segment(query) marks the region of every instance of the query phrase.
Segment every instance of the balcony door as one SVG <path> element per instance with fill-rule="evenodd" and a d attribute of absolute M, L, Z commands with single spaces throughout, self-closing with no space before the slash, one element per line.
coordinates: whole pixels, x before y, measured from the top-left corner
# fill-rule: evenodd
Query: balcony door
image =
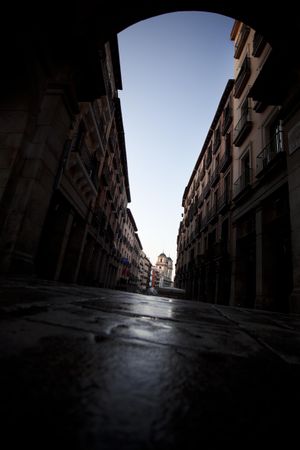
<path fill-rule="evenodd" d="M 245 187 L 250 184 L 250 171 L 251 167 L 250 160 L 250 155 L 248 151 L 241 159 L 241 171 L 242 177 L 243 187 Z"/>

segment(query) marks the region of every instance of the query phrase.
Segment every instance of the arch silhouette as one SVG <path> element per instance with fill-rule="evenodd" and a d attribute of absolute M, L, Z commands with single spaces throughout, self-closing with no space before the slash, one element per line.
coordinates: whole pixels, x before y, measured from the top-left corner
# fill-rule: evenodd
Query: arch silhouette
<path fill-rule="evenodd" d="M 58 171 L 66 138 L 78 112 L 78 102 L 90 102 L 105 95 L 104 77 L 101 66 L 106 44 L 109 40 L 112 58 L 118 59 L 116 35 L 126 28 L 140 21 L 163 14 L 184 11 L 206 12 L 220 14 L 241 21 L 260 33 L 272 45 L 272 50 L 249 93 L 253 100 L 261 104 L 280 105 L 282 116 L 288 124 L 291 138 L 295 135 L 293 146 L 298 146 L 297 129 L 289 118 L 295 112 L 293 120 L 298 123 L 300 91 L 299 75 L 300 71 L 298 20 L 296 6 L 287 0 L 282 8 L 263 10 L 260 2 L 253 0 L 250 4 L 212 0 L 140 0 L 136 5 L 136 0 L 127 0 L 104 3 L 100 0 L 76 0 L 70 3 L 59 0 L 46 0 L 37 5 L 30 1 L 18 4 L 13 0 L 3 7 L 2 14 L 4 18 L 0 31 L 2 58 L 0 101 L 1 114 L 0 131 L 8 143 L 1 153 L 3 178 L 0 225 L 3 230 L 3 247 L 8 256 L 3 265 L 5 270 L 14 264 L 20 271 L 32 269 L 38 238 L 32 236 L 32 223 L 36 228 L 36 236 L 40 236 L 55 180 L 54 174 Z M 52 136 L 56 138 L 54 148 L 56 152 L 50 175 L 39 179 L 41 169 Z M 65 119 L 57 125 L 56 111 L 60 111 Z M 300 253 L 300 244 L 297 240 L 297 221 L 295 221 L 295 244 Z M 297 281 L 297 299 L 300 299 L 300 282 Z M 295 198 L 300 198 L 296 188 L 291 193 Z M 117 85 L 121 81 L 116 68 Z M 39 196 L 44 200 L 36 207 Z"/>
<path fill-rule="evenodd" d="M 140 21 L 166 13 L 181 11 L 200 11 L 220 14 L 240 20 L 260 32 L 273 47 L 275 66 L 271 71 L 279 81 L 286 72 L 293 73 L 300 67 L 299 61 L 295 57 L 295 51 L 299 48 L 298 17 L 295 4 L 289 0 L 284 3 L 284 8 L 262 9 L 261 2 L 255 0 L 250 3 L 240 3 L 230 0 L 225 2 L 217 0 L 152 0 L 103 2 L 99 0 L 77 1 L 71 3 L 55 0 L 42 2 L 38 5 L 30 1 L 16 5 L 12 1 L 3 8 L 3 15 L 6 19 L 1 27 L 2 45 L 7 56 L 5 65 L 9 67 L 16 54 L 18 61 L 20 54 L 26 53 L 26 61 L 38 55 L 49 65 L 49 60 L 59 66 L 72 65 L 75 76 L 79 100 L 90 100 L 97 97 L 97 78 L 99 71 L 99 50 L 104 43 L 126 28 Z M 26 70 L 23 63 L 19 63 L 19 74 Z M 10 71 L 7 79 L 15 78 L 17 73 Z M 286 76 L 284 81 L 289 81 Z"/>

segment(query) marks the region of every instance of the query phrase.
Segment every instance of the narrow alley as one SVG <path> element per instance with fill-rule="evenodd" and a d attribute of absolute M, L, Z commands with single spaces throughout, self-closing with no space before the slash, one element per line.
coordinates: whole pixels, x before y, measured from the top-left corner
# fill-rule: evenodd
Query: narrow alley
<path fill-rule="evenodd" d="M 237 443 L 242 447 L 250 443 L 284 443 L 288 446 L 297 434 L 298 420 L 300 365 L 300 315 L 284 314 L 130 293 L 120 291 L 34 280 L 8 279 L 1 281 L 0 334 L 0 384 L 2 440 L 7 442 L 5 449 L 26 447 L 44 449 L 53 448 L 94 450 L 159 449 L 200 449 L 202 444 Z"/>

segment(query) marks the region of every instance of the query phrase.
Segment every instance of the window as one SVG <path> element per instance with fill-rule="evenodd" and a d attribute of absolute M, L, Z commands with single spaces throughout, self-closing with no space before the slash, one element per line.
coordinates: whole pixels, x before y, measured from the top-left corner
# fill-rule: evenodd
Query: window
<path fill-rule="evenodd" d="M 210 201 L 207 201 L 206 208 L 206 213 L 208 216 L 210 209 Z"/>
<path fill-rule="evenodd" d="M 215 207 L 217 207 L 218 201 L 219 192 L 217 188 L 214 193 L 214 203 Z"/>
<path fill-rule="evenodd" d="M 258 32 L 256 31 L 254 35 L 253 42 L 253 47 L 252 56 L 257 57 L 259 57 L 261 54 L 263 50 L 266 45 L 266 41 L 264 37 Z"/>
<path fill-rule="evenodd" d="M 251 163 L 251 157 L 250 148 L 249 146 L 240 159 L 240 176 L 234 183 L 234 195 L 235 197 L 245 190 L 245 189 L 250 187 L 251 183 L 252 174 Z"/>
<path fill-rule="evenodd" d="M 222 135 L 225 135 L 232 121 L 232 109 L 230 103 L 228 103 L 224 110 L 223 115 L 223 122 L 222 131 Z"/>
<path fill-rule="evenodd" d="M 234 129 L 233 140 L 234 145 L 239 146 L 243 143 L 245 139 L 251 131 L 252 125 L 250 110 L 250 99 L 247 97 L 244 101 L 241 106 L 241 113 L 240 118 Z"/>
<path fill-rule="evenodd" d="M 73 142 L 72 149 L 72 151 L 79 152 L 84 140 L 86 133 L 86 128 L 82 120 L 79 124 L 77 134 L 76 132 L 75 138 Z"/>
<path fill-rule="evenodd" d="M 230 174 L 228 174 L 224 179 L 224 189 L 225 197 L 226 201 L 228 201 L 230 196 Z"/>
<path fill-rule="evenodd" d="M 242 64 L 239 69 L 235 82 L 234 94 L 235 98 L 240 98 L 241 95 L 245 87 L 250 76 L 251 72 L 250 58 L 247 55 L 244 59 Z"/>
<path fill-rule="evenodd" d="M 215 153 L 217 150 L 221 142 L 221 138 L 220 127 L 219 125 L 218 127 L 214 132 L 214 137 L 213 152 Z"/>
<path fill-rule="evenodd" d="M 241 159 L 241 174 L 245 176 L 244 177 L 245 186 L 249 184 L 250 182 L 250 171 L 251 167 L 250 160 L 250 155 L 248 151 Z"/>

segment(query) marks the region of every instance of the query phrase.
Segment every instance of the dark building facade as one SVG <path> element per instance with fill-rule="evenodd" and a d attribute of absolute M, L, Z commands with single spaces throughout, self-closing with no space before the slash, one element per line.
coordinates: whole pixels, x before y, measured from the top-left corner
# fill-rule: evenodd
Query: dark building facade
<path fill-rule="evenodd" d="M 121 275 L 124 258 L 128 259 L 131 269 L 132 275 L 136 280 L 138 276 L 136 272 L 142 247 L 136 234 L 136 229 L 129 231 L 125 229 L 130 216 L 134 220 L 126 205 L 131 202 L 122 116 L 118 90 L 122 88 L 117 41 L 115 39 L 105 44 L 100 60 L 104 87 L 103 95 L 92 102 L 80 102 L 77 111 L 71 111 L 66 99 L 59 108 L 54 108 L 57 96 L 63 95 L 58 89 L 53 88 L 45 98 L 45 107 L 41 114 L 41 135 L 52 123 L 53 133 L 45 142 L 43 152 L 40 147 L 27 149 L 24 155 L 18 155 L 23 162 L 20 168 L 20 188 L 15 186 L 13 203 L 5 205 L 12 174 L 7 173 L 7 183 L 3 188 L 3 202 L 9 212 L 8 216 L 3 215 L 2 230 L 7 229 L 7 233 L 2 235 L 1 268 L 4 273 L 24 273 L 36 275 L 40 277 L 74 283 L 91 284 L 109 287 L 115 287 Z M 126 239 L 132 241 L 125 255 L 124 243 Z M 23 207 L 15 210 L 17 200 Z M 67 136 L 62 132 L 63 126 Z"/>
<path fill-rule="evenodd" d="M 290 144 L 282 113 L 282 106 L 254 100 L 254 94 L 259 73 L 263 73 L 266 62 L 272 53 L 272 49 L 262 36 L 246 25 L 236 21 L 231 34 L 234 43 L 235 79 L 228 82 L 209 132 L 183 197 L 184 216 L 179 228 L 178 241 L 178 255 L 176 267 L 176 286 L 186 289 L 191 298 L 212 302 L 287 312 L 298 310 L 293 296 L 299 267 L 297 260 L 297 248 L 292 245 L 292 223 L 297 221 L 299 213 L 296 209 L 291 210 L 290 181 L 295 176 L 289 170 Z"/>

